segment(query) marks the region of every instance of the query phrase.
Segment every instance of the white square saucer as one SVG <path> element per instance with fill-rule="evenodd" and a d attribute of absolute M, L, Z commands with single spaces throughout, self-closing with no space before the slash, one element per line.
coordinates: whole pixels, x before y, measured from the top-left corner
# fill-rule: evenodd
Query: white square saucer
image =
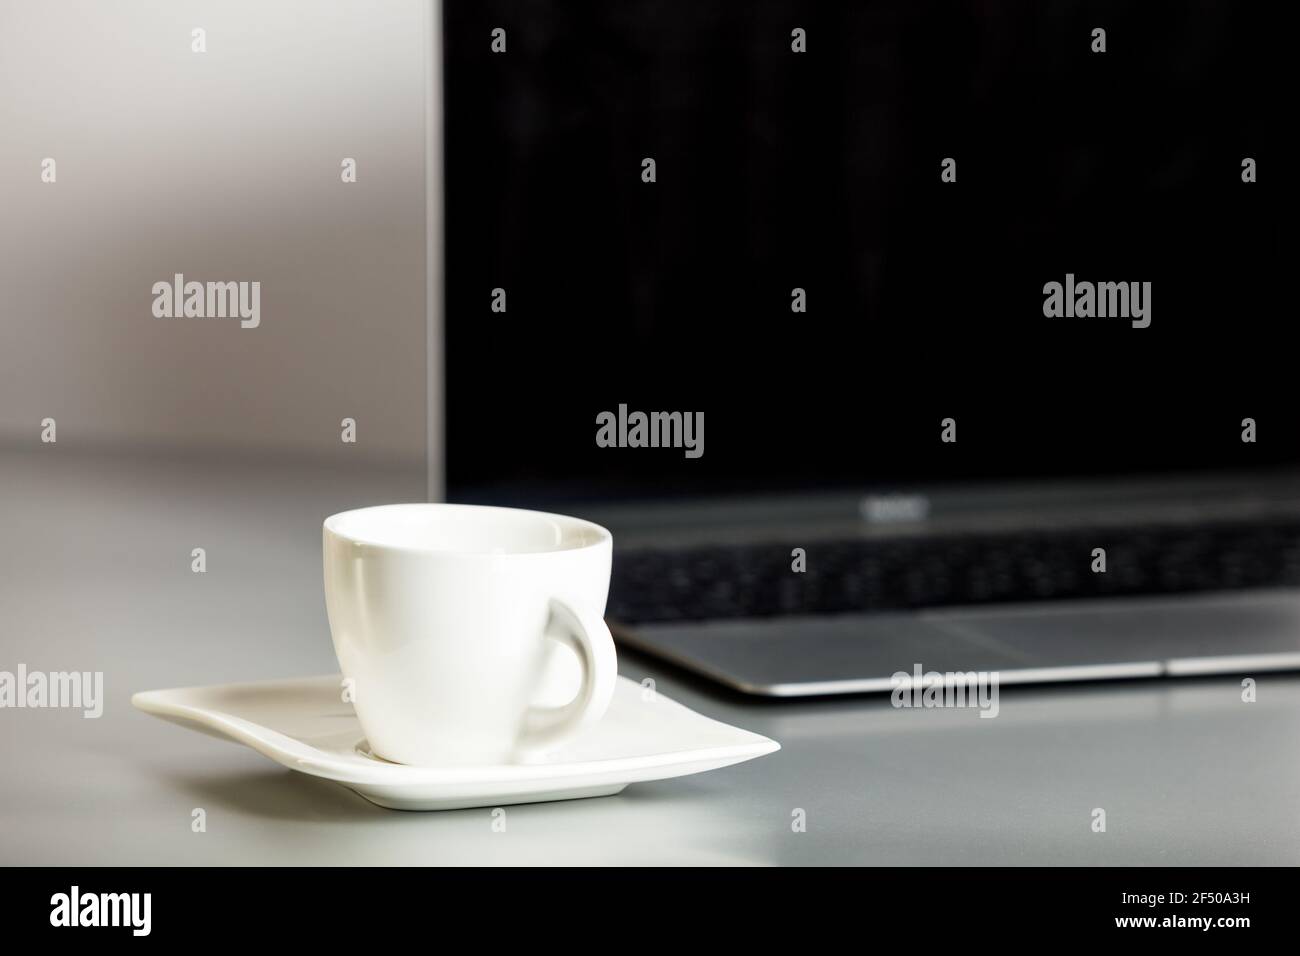
<path fill-rule="evenodd" d="M 331 676 L 139 692 L 131 698 L 135 708 L 204 733 L 242 743 L 290 769 L 337 781 L 379 806 L 408 810 L 455 809 L 612 795 L 632 783 L 681 776 L 724 767 L 779 750 L 778 742 L 705 717 L 622 676 L 603 721 L 534 762 L 483 766 L 421 767 L 393 764 L 370 754 L 351 704 L 343 702 L 341 676 Z"/>

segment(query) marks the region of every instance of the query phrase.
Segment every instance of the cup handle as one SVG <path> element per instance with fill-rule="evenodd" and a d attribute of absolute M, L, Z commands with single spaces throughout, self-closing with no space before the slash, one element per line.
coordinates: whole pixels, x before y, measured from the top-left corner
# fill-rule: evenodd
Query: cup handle
<path fill-rule="evenodd" d="M 601 616 L 588 608 L 552 597 L 546 636 L 570 647 L 581 662 L 582 680 L 580 690 L 571 702 L 557 707 L 534 707 L 527 713 L 518 748 L 525 752 L 548 747 L 570 736 L 582 728 L 596 722 L 605 714 L 613 694 L 617 678 L 617 658 L 611 634 Z"/>

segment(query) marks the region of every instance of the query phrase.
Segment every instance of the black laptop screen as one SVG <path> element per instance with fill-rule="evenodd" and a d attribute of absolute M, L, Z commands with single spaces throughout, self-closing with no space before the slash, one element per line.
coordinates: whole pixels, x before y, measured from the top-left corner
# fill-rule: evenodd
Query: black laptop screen
<path fill-rule="evenodd" d="M 875 2 L 855 4 L 705 0 L 616 3 L 449 1 L 446 6 L 446 405 L 448 490 L 453 499 L 512 501 L 880 486 L 900 483 L 1271 467 L 1300 458 L 1300 425 L 1290 393 L 1295 359 L 1283 245 L 1293 227 L 1279 196 L 1287 159 L 1276 150 L 1283 118 L 1275 6 L 1235 2 L 1112 4 Z"/>

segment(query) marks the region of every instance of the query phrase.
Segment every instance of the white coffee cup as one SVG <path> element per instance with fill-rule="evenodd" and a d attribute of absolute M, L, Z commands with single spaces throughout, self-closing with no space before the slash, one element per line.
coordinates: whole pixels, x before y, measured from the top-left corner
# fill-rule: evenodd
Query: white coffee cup
<path fill-rule="evenodd" d="M 617 677 L 616 652 L 603 616 L 610 580 L 612 537 L 605 528 L 576 518 L 518 509 L 442 504 L 397 504 L 348 511 L 326 518 L 323 529 L 324 589 L 334 647 L 371 753 L 395 763 L 428 766 L 523 761 L 601 718 L 609 705 Z M 566 685 L 577 690 L 567 704 L 540 706 Z"/>

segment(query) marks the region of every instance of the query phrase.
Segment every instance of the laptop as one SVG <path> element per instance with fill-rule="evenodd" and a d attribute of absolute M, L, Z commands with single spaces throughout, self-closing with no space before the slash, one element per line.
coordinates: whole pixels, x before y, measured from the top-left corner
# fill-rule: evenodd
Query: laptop
<path fill-rule="evenodd" d="M 443 20 L 444 92 L 430 221 L 445 255 L 445 309 L 432 315 L 434 409 L 431 474 L 436 497 L 571 512 L 606 524 L 616 542 L 607 618 L 619 643 L 748 694 L 782 697 L 889 691 L 896 673 L 996 671 L 1004 684 L 1265 671 L 1300 667 L 1300 423 L 1287 390 L 1295 359 L 1280 345 L 1275 278 L 1285 273 L 1264 157 L 1272 143 L 1267 24 L 1228 2 L 1109 12 L 1103 25 L 1088 11 L 1015 4 L 1000 15 L 897 0 L 844 9 L 803 2 L 703 2 L 585 8 L 448 3 Z"/>

